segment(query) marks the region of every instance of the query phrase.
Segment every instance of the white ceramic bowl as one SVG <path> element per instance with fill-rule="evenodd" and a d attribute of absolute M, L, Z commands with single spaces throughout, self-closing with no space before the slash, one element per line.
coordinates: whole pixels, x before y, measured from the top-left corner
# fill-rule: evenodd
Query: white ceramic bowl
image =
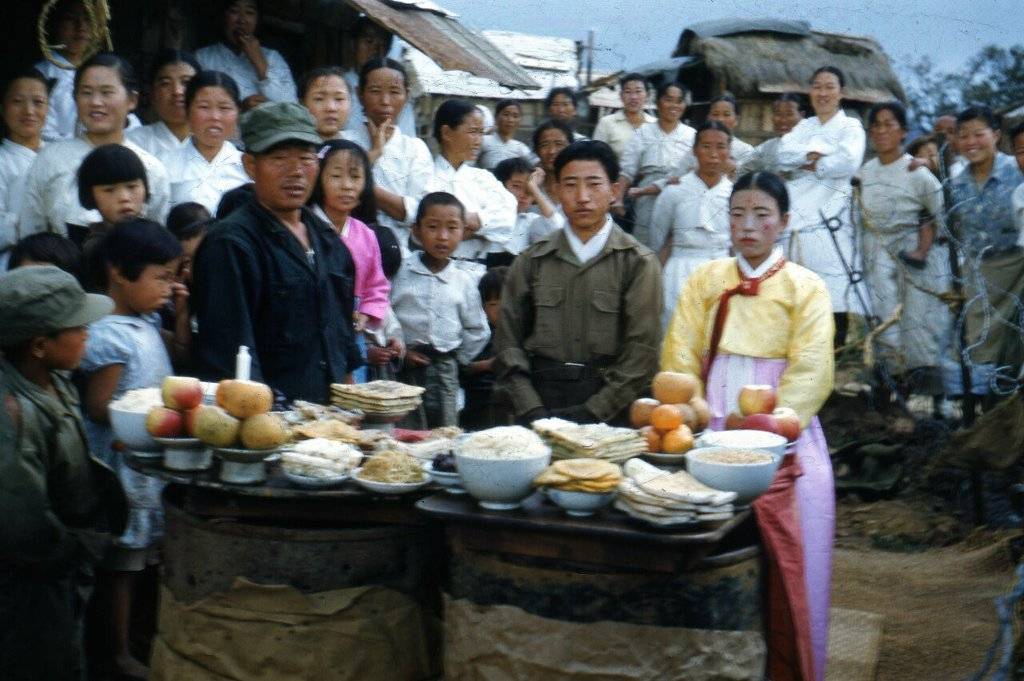
<path fill-rule="evenodd" d="M 290 471 L 286 468 L 282 468 L 283 474 L 290 482 L 299 487 L 309 489 L 321 489 L 335 487 L 343 483 L 349 479 L 349 474 L 344 474 L 329 476 L 313 476 L 295 473 Z"/>
<path fill-rule="evenodd" d="M 566 511 L 567 515 L 577 517 L 583 517 L 590 516 L 613 500 L 616 495 L 615 491 L 599 492 L 567 491 L 549 487 L 546 491 L 549 498 L 556 504 Z"/>
<path fill-rule="evenodd" d="M 119 440 L 131 450 L 139 452 L 157 452 L 162 450 L 161 445 L 147 432 L 145 424 L 149 409 L 142 411 L 126 411 L 110 406 L 108 409 L 111 425 L 117 440 Z"/>
<path fill-rule="evenodd" d="M 695 444 L 697 448 L 708 447 L 723 447 L 735 449 L 757 449 L 771 452 L 781 457 L 786 453 L 787 441 L 783 436 L 764 431 L 739 429 L 741 430 L 706 431 L 698 437 Z"/>
<path fill-rule="evenodd" d="M 551 456 L 549 448 L 542 454 L 526 458 L 504 459 L 480 458 L 464 454 L 457 446 L 455 450 L 456 465 L 464 487 L 470 495 L 477 499 L 482 507 L 491 510 L 508 510 L 517 508 L 523 500 L 533 492 L 533 479 L 549 465 Z"/>
<path fill-rule="evenodd" d="M 771 459 L 763 463 L 741 464 L 729 464 L 705 460 L 701 458 L 703 454 L 719 451 L 735 450 L 735 447 L 705 447 L 692 450 L 686 454 L 688 472 L 705 485 L 723 491 L 731 491 L 737 494 L 736 504 L 748 504 L 767 490 L 782 460 L 782 455 L 762 449 Z"/>
<path fill-rule="evenodd" d="M 429 461 L 424 465 L 424 469 L 435 483 L 444 488 L 451 493 L 456 494 L 464 494 L 465 492 L 462 486 L 462 481 L 458 472 L 452 471 L 441 471 L 433 469 L 433 461 Z"/>

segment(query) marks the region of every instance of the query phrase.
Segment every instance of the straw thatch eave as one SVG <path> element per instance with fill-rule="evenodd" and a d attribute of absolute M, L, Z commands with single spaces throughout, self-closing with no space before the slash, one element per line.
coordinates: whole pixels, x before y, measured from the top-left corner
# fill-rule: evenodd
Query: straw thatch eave
<path fill-rule="evenodd" d="M 845 98 L 850 100 L 870 103 L 895 99 L 905 101 L 906 96 L 887 57 L 877 42 L 869 38 L 811 31 L 804 36 L 759 31 L 706 37 L 692 36 L 686 41 L 686 53 L 674 56 L 698 56 L 717 80 L 721 89 L 728 90 L 740 99 L 757 98 L 786 91 L 809 92 L 808 82 L 815 69 L 824 65 L 833 65 L 842 70 L 846 77 Z"/>

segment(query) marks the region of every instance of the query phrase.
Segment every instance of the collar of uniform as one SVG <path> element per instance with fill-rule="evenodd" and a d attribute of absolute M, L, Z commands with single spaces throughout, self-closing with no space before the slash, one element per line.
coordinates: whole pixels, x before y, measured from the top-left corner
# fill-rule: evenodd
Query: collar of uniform
<path fill-rule="evenodd" d="M 35 404 L 56 424 L 65 412 L 75 409 L 79 403 L 76 394 L 70 387 L 69 380 L 57 372 L 51 372 L 52 380 L 59 397 L 54 396 L 26 378 L 10 363 L 6 359 L 0 358 L 0 374 L 15 394 L 23 396 Z"/>
<path fill-rule="evenodd" d="M 332 227 L 326 221 L 319 219 L 308 207 L 304 206 L 300 210 L 300 219 L 310 231 L 311 245 L 313 242 L 314 234 L 319 233 L 328 245 L 332 242 L 328 237 L 336 235 Z M 281 234 L 291 234 L 290 230 L 271 212 L 253 196 L 249 205 L 271 232 Z"/>
<path fill-rule="evenodd" d="M 555 252 L 564 258 L 570 258 L 575 260 L 575 256 L 565 231 L 572 229 L 567 223 L 563 228 L 559 229 L 538 244 L 531 257 L 541 257 Z M 612 221 L 611 217 L 607 215 L 605 227 L 611 222 L 611 229 L 606 243 L 598 257 L 611 250 L 627 250 L 636 247 L 636 243 Z"/>
<path fill-rule="evenodd" d="M 435 277 L 447 284 L 453 276 L 454 266 L 453 260 L 449 260 L 446 266 L 438 272 L 433 272 L 422 260 L 423 252 L 419 251 L 411 254 L 408 260 L 408 264 L 410 271 L 417 274 L 426 276 Z"/>

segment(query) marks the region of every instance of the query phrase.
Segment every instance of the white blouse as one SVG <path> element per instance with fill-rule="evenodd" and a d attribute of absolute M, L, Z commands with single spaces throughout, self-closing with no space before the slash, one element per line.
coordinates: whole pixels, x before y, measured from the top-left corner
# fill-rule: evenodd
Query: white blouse
<path fill-rule="evenodd" d="M 130 129 L 125 134 L 126 138 L 159 159 L 167 159 L 169 155 L 185 147 L 189 142 L 189 137 L 181 140 L 172 132 L 163 121 L 158 122 Z"/>
<path fill-rule="evenodd" d="M 725 250 L 729 248 L 729 200 L 733 183 L 723 175 L 714 187 L 709 187 L 693 171 L 680 178 L 679 184 L 667 186 L 659 195 L 655 203 L 652 216 L 650 241 L 652 250 L 659 251 L 671 235 L 673 249 Z"/>
<path fill-rule="evenodd" d="M 464 163 L 456 170 L 442 154 L 434 159 L 434 173 L 428 185 L 428 192 L 443 191 L 454 194 L 463 204 L 467 213 L 478 213 L 482 227 L 469 239 L 465 239 L 456 249 L 453 255 L 458 258 L 479 259 L 485 257 L 487 253 L 505 252 L 514 230 L 517 216 L 517 200 L 505 188 L 490 171 L 474 167 Z"/>
<path fill-rule="evenodd" d="M 23 201 L 27 172 L 38 153 L 9 139 L 4 139 L 0 145 L 0 252 L 12 247 L 19 239 L 18 219 Z"/>
<path fill-rule="evenodd" d="M 66 224 L 86 226 L 102 220 L 98 211 L 84 209 L 79 202 L 77 172 L 82 160 L 95 148 L 86 138 L 74 138 L 47 145 L 41 150 L 28 170 L 24 200 L 20 213 L 19 224 L 22 236 L 43 231 L 66 234 Z M 150 196 L 142 215 L 163 224 L 169 211 L 170 190 L 167 171 L 159 160 L 130 141 L 122 143 L 137 154 L 145 166 Z"/>
<path fill-rule="evenodd" d="M 167 170 L 171 180 L 171 206 L 191 201 L 202 204 L 212 214 L 216 214 L 218 204 L 225 193 L 251 181 L 242 164 L 242 154 L 232 143 L 225 141 L 212 162 L 208 162 L 191 142 L 168 157 L 167 162 Z"/>
<path fill-rule="evenodd" d="M 890 164 L 882 164 L 877 157 L 865 163 L 858 173 L 861 183 L 862 209 L 871 226 L 881 234 L 904 234 L 909 231 L 916 232 L 922 219 L 922 212 L 943 224 L 944 202 L 941 184 L 927 168 L 921 167 L 911 171 L 909 166 L 913 158 L 905 152 L 900 158 Z"/>
<path fill-rule="evenodd" d="M 226 73 L 232 77 L 239 87 L 240 99 L 244 100 L 252 95 L 261 94 L 271 101 L 297 102 L 296 86 L 287 62 L 277 51 L 264 47 L 260 48 L 268 66 L 265 80 L 260 80 L 253 65 L 244 54 L 236 52 L 223 43 L 218 43 L 196 50 L 195 56 L 204 70 L 214 70 Z"/>
<path fill-rule="evenodd" d="M 45 59 L 37 63 L 35 67 L 45 78 L 55 80 L 49 94 L 49 103 L 47 116 L 42 133 L 43 139 L 50 141 L 69 139 L 75 136 L 78 119 L 77 107 L 74 98 L 74 80 L 76 69 L 59 54 L 53 53 L 54 59 L 69 68 L 63 68 Z"/>
<path fill-rule="evenodd" d="M 391 306 L 401 325 L 403 339 L 407 347 L 418 345 L 430 345 L 440 352 L 455 351 L 459 364 L 469 364 L 485 346 L 491 335 L 475 277 L 452 262 L 439 272 L 434 273 L 424 264 L 419 254 L 414 254 L 404 260 L 392 283 Z"/>
<path fill-rule="evenodd" d="M 414 221 L 419 201 L 425 193 L 434 171 L 432 158 L 426 144 L 418 138 L 405 135 L 400 129 L 396 129 L 385 145 L 380 156 L 372 167 L 373 178 L 376 185 L 392 193 L 402 196 L 406 217 L 401 221 L 394 219 L 382 210 L 378 212 L 378 223 L 388 227 L 394 232 L 404 257 L 409 254 L 408 242 L 411 226 Z M 372 146 L 368 131 L 365 125 L 358 129 L 342 131 L 342 137 L 358 144 L 368 152 Z"/>
<path fill-rule="evenodd" d="M 696 133 L 695 129 L 680 122 L 673 131 L 666 134 L 656 121 L 642 125 L 627 145 L 620 162 L 622 174 L 628 177 L 632 185 L 649 184 L 648 178 L 659 180 L 667 179 L 673 168 L 692 165 L 693 148 Z"/>
<path fill-rule="evenodd" d="M 493 170 L 498 164 L 506 159 L 520 157 L 529 159 L 532 152 L 526 144 L 514 138 L 504 141 L 497 134 L 485 135 L 475 166 L 489 170 Z"/>

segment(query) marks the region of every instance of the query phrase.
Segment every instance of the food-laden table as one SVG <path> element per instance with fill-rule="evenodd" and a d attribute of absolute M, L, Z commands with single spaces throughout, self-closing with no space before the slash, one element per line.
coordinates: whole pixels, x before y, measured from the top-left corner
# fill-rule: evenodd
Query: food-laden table
<path fill-rule="evenodd" d="M 435 495 L 419 500 L 415 508 L 444 526 L 448 562 L 444 582 L 446 679 L 516 678 L 757 679 L 763 674 L 765 655 L 762 620 L 763 579 L 757 530 L 750 510 L 742 510 L 730 520 L 669 532 L 650 528 L 609 507 L 588 518 L 571 518 L 537 492 L 516 511 L 486 511 L 466 496 Z"/>
<path fill-rule="evenodd" d="M 166 470 L 159 459 L 128 458 L 130 467 L 168 482 L 162 499 L 165 517 L 160 615 L 152 662 L 154 679 L 295 679 L 314 678 L 347 679 L 438 678 L 441 663 L 439 577 L 441 534 L 412 505 L 431 489 L 400 497 L 383 497 L 348 483 L 335 489 L 307 490 L 290 485 L 276 464 L 269 464 L 266 482 L 254 486 L 220 482 L 215 469 L 191 473 Z"/>

